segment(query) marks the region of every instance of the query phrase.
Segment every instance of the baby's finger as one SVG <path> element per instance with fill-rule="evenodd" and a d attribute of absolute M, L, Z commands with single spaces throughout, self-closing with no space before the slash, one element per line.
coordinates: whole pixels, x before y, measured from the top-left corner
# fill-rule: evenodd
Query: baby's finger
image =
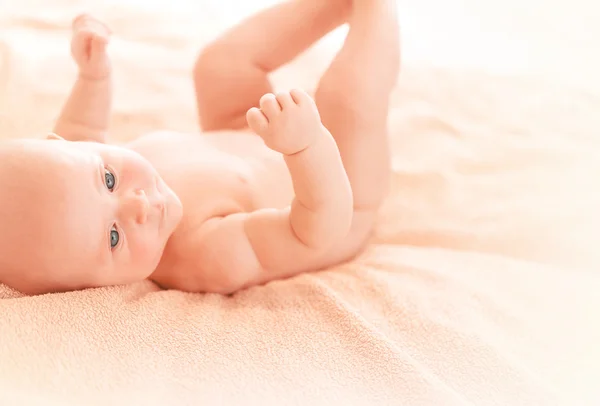
<path fill-rule="evenodd" d="M 74 21 L 73 30 L 87 30 L 103 36 L 107 37 L 111 35 L 111 31 L 107 25 L 96 19 L 86 15 L 82 16 L 83 17 L 79 17 Z"/>
<path fill-rule="evenodd" d="M 73 38 L 71 44 L 71 48 L 72 54 L 76 57 L 88 57 L 89 55 L 90 42 L 93 36 L 93 33 L 86 31 L 82 31 L 77 33 Z"/>
<path fill-rule="evenodd" d="M 75 29 L 85 23 L 85 20 L 89 18 L 89 15 L 85 14 L 80 14 L 72 20 L 72 24 L 71 25 L 73 29 Z"/>
<path fill-rule="evenodd" d="M 102 36 L 96 35 L 94 35 L 91 40 L 91 51 L 92 57 L 101 55 L 105 53 L 106 47 L 108 43 L 108 38 Z"/>
<path fill-rule="evenodd" d="M 81 14 L 74 19 L 72 23 L 72 30 L 85 30 L 94 31 L 96 26 L 105 26 L 100 22 L 91 16 L 87 14 Z"/>

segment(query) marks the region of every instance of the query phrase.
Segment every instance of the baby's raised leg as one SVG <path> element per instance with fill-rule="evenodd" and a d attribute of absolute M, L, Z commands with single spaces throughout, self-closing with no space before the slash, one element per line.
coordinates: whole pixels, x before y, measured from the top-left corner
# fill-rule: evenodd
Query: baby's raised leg
<path fill-rule="evenodd" d="M 200 123 L 203 131 L 227 129 L 238 129 L 246 126 L 245 114 L 248 109 L 255 105 L 262 95 L 271 92 L 268 74 L 291 60 L 320 38 L 346 21 L 350 12 L 351 0 L 292 0 L 281 3 L 254 15 L 235 26 L 206 47 L 199 56 L 194 68 L 194 77 Z"/>
<path fill-rule="evenodd" d="M 353 0 L 353 9 L 349 20 L 350 28 L 344 45 L 320 81 L 315 97 L 323 123 L 335 138 L 352 187 L 355 213 L 353 227 L 355 242 L 349 245 L 360 244 L 372 226 L 374 216 L 386 195 L 391 174 L 387 127 L 390 94 L 397 80 L 400 62 L 399 28 L 395 0 Z"/>

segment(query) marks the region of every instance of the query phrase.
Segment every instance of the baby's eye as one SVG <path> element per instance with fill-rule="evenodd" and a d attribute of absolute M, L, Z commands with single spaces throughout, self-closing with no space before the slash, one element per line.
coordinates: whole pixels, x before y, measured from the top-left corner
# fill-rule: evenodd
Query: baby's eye
<path fill-rule="evenodd" d="M 105 183 L 108 190 L 112 192 L 114 189 L 116 181 L 115 176 L 110 170 L 106 169 L 105 170 Z"/>
<path fill-rule="evenodd" d="M 116 247 L 118 244 L 120 239 L 119 232 L 117 231 L 115 226 L 113 226 L 110 232 L 110 241 L 111 249 Z"/>

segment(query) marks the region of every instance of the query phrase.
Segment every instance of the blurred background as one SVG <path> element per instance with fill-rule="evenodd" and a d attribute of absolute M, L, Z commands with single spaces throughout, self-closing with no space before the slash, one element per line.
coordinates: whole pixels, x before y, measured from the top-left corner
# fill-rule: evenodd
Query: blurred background
<path fill-rule="evenodd" d="M 504 74 L 523 73 L 580 86 L 599 88 L 600 56 L 600 7 L 597 2 L 590 0 L 417 0 L 398 0 L 403 31 L 404 59 L 406 63 L 471 69 L 483 69 L 489 72 Z M 191 23 L 190 13 L 211 14 L 211 24 L 224 27 L 263 7 L 277 2 L 277 0 L 223 0 L 212 2 L 189 0 L 80 0 L 55 0 L 50 3 L 44 0 L 28 0 L 25 7 L 21 2 L 10 0 L 0 0 L 0 18 L 6 18 L 15 13 L 27 13 L 27 9 L 35 8 L 35 14 L 51 16 L 71 8 L 74 3 L 83 10 L 87 10 L 112 6 L 125 10 L 129 7 L 139 10 L 141 4 L 149 12 L 160 10 L 162 14 L 181 19 L 180 30 L 189 30 L 192 35 L 197 29 Z M 329 41 L 338 41 L 342 34 L 338 31 L 329 37 Z M 71 7 L 60 7 L 62 3 Z"/>
<path fill-rule="evenodd" d="M 407 60 L 456 67 L 477 68 L 501 74 L 523 73 L 542 76 L 547 79 L 587 86 L 598 86 L 598 74 L 600 67 L 600 5 L 592 0 L 507 0 L 503 1 L 477 0 L 428 0 L 416 1 L 400 0 L 401 18 L 405 35 L 404 49 Z"/>

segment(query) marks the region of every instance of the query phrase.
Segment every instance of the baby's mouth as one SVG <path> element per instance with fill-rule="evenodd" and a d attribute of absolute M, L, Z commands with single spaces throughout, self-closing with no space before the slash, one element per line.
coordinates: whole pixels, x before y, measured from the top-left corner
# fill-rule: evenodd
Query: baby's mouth
<path fill-rule="evenodd" d="M 169 224 L 169 227 L 178 223 L 181 218 L 182 214 L 181 202 L 175 193 L 160 176 L 157 176 L 155 180 L 156 184 L 156 189 L 161 204 L 160 211 L 160 224 L 163 225 Z"/>
<path fill-rule="evenodd" d="M 158 214 L 159 216 L 159 224 L 161 224 L 163 223 L 167 213 L 167 205 L 165 200 L 161 200 L 161 201 Z"/>
<path fill-rule="evenodd" d="M 156 190 L 157 190 L 159 195 L 164 199 L 166 199 L 170 193 L 170 189 L 164 181 L 160 176 L 156 176 L 155 183 Z"/>
<path fill-rule="evenodd" d="M 160 193 L 155 193 L 149 200 L 149 215 L 153 218 L 157 219 L 157 222 L 159 226 L 162 224 L 165 218 L 167 202 L 166 201 L 166 197 Z"/>
<path fill-rule="evenodd" d="M 158 216 L 159 221 L 159 225 L 162 225 L 167 217 L 168 211 L 168 188 L 164 181 L 158 176 L 156 178 L 156 189 L 157 193 L 156 200 L 153 204 Z"/>

